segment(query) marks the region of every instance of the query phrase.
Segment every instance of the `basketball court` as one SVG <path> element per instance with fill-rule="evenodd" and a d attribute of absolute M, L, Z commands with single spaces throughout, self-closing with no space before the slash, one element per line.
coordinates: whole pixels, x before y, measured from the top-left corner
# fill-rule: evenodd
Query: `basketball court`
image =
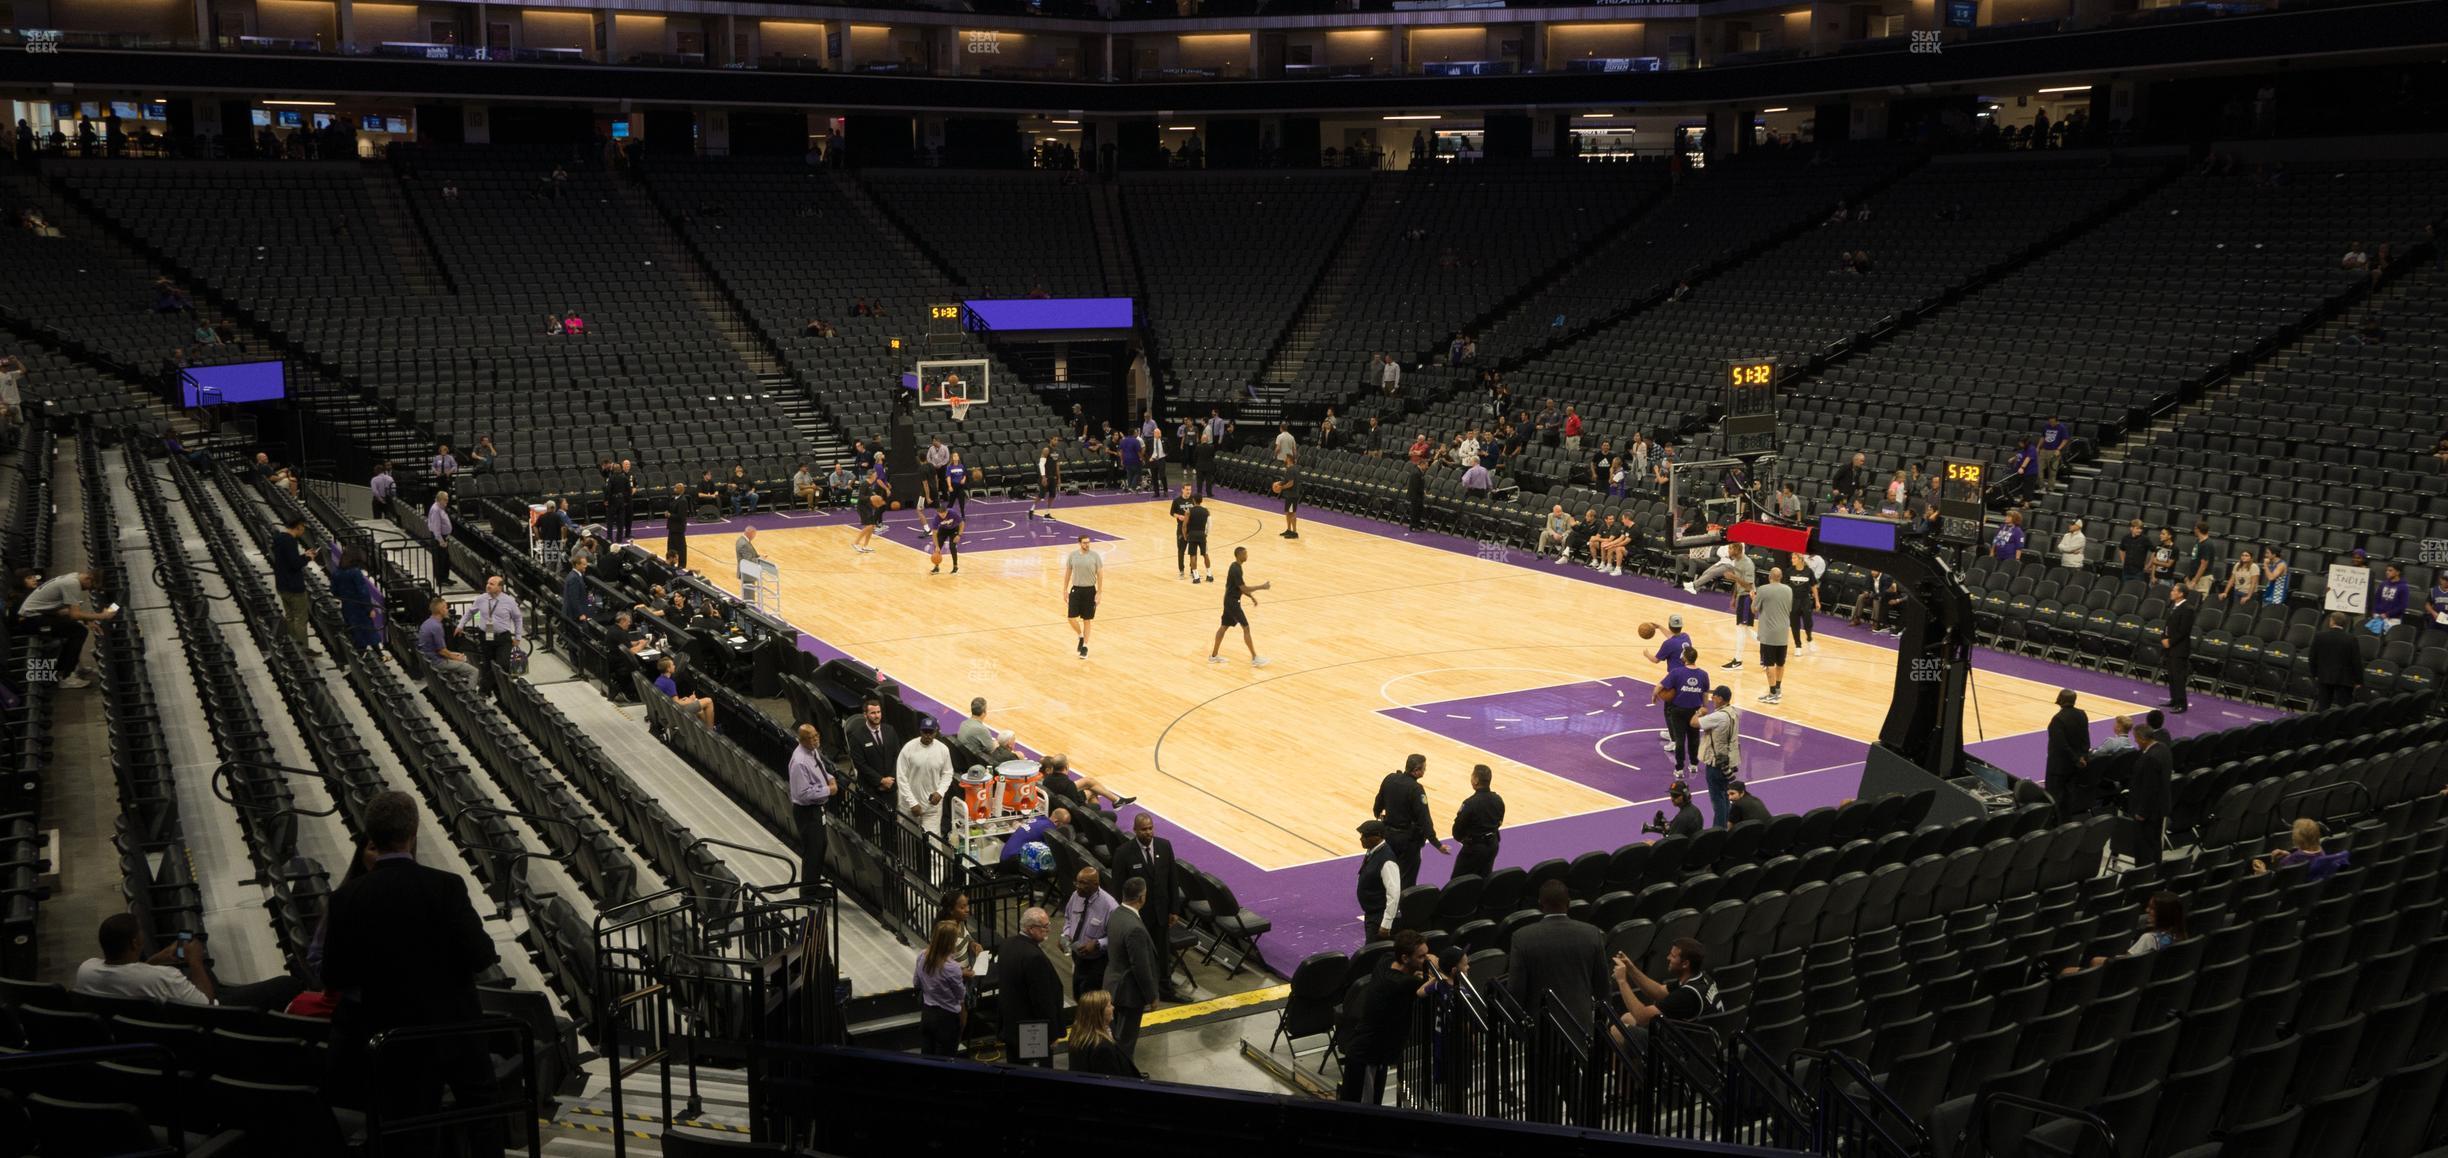
<path fill-rule="evenodd" d="M 1823 609 L 1819 641 L 1789 662 L 1782 704 L 1764 707 L 1755 647 L 1729 672 L 1737 635 L 1724 595 L 1691 596 L 1655 580 L 1605 577 L 1582 567 L 1340 513 L 1303 511 L 1301 539 L 1283 540 L 1281 511 L 1259 496 L 1224 492 L 1211 499 L 1210 548 L 1220 575 L 1244 546 L 1248 581 L 1273 583 L 1247 606 L 1265 668 L 1252 668 L 1236 630 L 1224 641 L 1225 664 L 1207 662 L 1223 602 L 1222 585 L 1177 579 L 1166 502 L 1150 495 L 1063 497 L 1050 519 L 1030 518 L 1024 500 L 973 500 L 960 574 L 931 574 L 916 511 L 893 512 L 874 554 L 855 554 L 848 513 L 760 515 L 759 548 L 787 577 L 781 612 L 821 654 L 843 653 L 873 665 L 952 726 L 972 695 L 987 698 L 993 722 L 1036 753 L 1058 752 L 1156 816 L 1184 858 L 1222 877 L 1277 927 L 1263 948 L 1278 966 L 1345 941 L 1356 912 L 1349 877 L 1378 783 L 1413 751 L 1428 756 L 1427 795 L 1441 832 L 1466 794 L 1471 765 L 1488 763 L 1508 807 L 1500 865 L 1523 865 L 1636 840 L 1674 776 L 1650 693 L 1661 671 L 1635 627 L 1681 613 L 1711 677 L 1732 684 L 1746 718 L 1744 776 L 1779 813 L 1836 803 L 1854 796 L 1865 749 L 1884 721 L 1896 674 L 1893 643 Z M 1982 652 L 1966 710 L 1965 739 L 1974 753 L 2036 778 L 2057 688 L 2074 685 L 2101 736 L 2116 713 L 2140 713 L 2162 698 L 2151 685 Z M 1065 619 L 1064 559 L 1084 533 L 1106 560 L 1105 590 L 1085 660 Z M 2180 733 L 2267 716 L 2260 710 L 2200 697 Z M 1421 879 L 1434 884 L 1449 872 L 1431 851 Z M 736 533 L 736 520 L 693 527 L 710 536 Z"/>

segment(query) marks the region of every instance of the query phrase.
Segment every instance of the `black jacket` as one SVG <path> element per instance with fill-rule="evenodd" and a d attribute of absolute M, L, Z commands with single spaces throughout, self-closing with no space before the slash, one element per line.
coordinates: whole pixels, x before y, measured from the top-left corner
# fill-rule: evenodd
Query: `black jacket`
<path fill-rule="evenodd" d="M 498 959 L 494 943 L 484 929 L 463 877 L 405 860 L 386 860 L 333 894 L 327 906 L 322 977 L 326 988 L 340 997 L 334 1020 L 334 1042 L 354 1050 L 373 1034 L 405 1026 L 445 1024 L 481 1016 L 475 978 Z"/>
<path fill-rule="evenodd" d="M 1153 840 L 1155 856 L 1151 859 L 1145 856 L 1135 838 L 1126 834 L 1123 841 L 1112 850 L 1113 880 L 1118 883 L 1137 877 L 1145 878 L 1148 888 L 1145 917 L 1153 935 L 1162 936 L 1167 926 L 1176 886 L 1175 879 L 1176 860 L 1169 840 L 1160 837 Z"/>
<path fill-rule="evenodd" d="M 1016 1056 L 1020 1022 L 1041 1021 L 1048 1024 L 1049 1044 L 1062 1030 L 1063 997 L 1061 981 L 1039 942 L 1023 934 L 1004 937 L 996 967 L 1001 1037 L 1007 1048 L 1007 1056 Z"/>
<path fill-rule="evenodd" d="M 903 745 L 902 739 L 888 723 L 881 726 L 882 742 L 874 741 L 863 718 L 852 717 L 844 726 L 851 757 L 861 787 L 871 792 L 885 792 L 880 781 L 895 775 L 898 755 Z"/>
<path fill-rule="evenodd" d="M 1157 1004 L 1163 983 L 1162 971 L 1152 938 L 1141 913 L 1125 905 L 1118 905 L 1109 917 L 1107 927 L 1109 952 L 1106 985 L 1117 1009 L 1146 1009 Z"/>
<path fill-rule="evenodd" d="M 1524 1008 L 1534 1012 L 1551 993 L 1566 1024 L 1578 1029 L 1592 1025 L 1595 1007 L 1610 985 L 1603 933 L 1595 926 L 1554 913 L 1521 928 L 1514 936 L 1510 949 L 1507 985 Z"/>
<path fill-rule="evenodd" d="M 2359 649 L 2352 635 L 2344 628 L 2323 628 L 2316 632 L 2310 644 L 2309 667 L 2314 682 L 2319 685 L 2354 687 L 2362 683 L 2363 665 Z"/>
<path fill-rule="evenodd" d="M 2170 607 L 2166 614 L 2164 633 L 2169 642 L 2166 650 L 2170 659 L 2190 658 L 2199 606 L 2198 602 L 2189 598 L 2184 602 Z"/>
<path fill-rule="evenodd" d="M 1476 790 L 1458 809 L 1452 827 L 1454 837 L 1467 843 L 1482 843 L 1497 837 L 1503 823 L 1505 808 L 1503 798 L 1491 789 Z"/>
<path fill-rule="evenodd" d="M 2044 784 L 2062 807 L 2067 804 L 2066 793 L 2074 790 L 2082 775 L 2082 766 L 2089 752 L 2089 722 L 2086 714 L 2077 708 L 2069 706 L 2061 709 L 2051 720 L 2047 729 L 2048 744 L 2044 778 Z"/>
<path fill-rule="evenodd" d="M 1372 813 L 1390 828 L 1389 842 L 1401 847 L 1414 847 L 1436 838 L 1435 825 L 1427 804 L 1424 789 L 1416 778 L 1399 771 L 1388 774 L 1382 782 L 1372 807 Z"/>
<path fill-rule="evenodd" d="M 2141 752 L 2132 769 L 2125 811 L 2136 816 L 2155 819 L 2165 819 L 2172 809 L 2172 779 L 2174 770 L 2172 749 L 2164 742 L 2158 742 Z"/>

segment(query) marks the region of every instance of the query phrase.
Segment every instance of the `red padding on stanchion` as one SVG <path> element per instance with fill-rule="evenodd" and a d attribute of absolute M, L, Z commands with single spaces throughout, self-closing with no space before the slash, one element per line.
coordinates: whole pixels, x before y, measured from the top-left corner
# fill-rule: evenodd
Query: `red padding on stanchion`
<path fill-rule="evenodd" d="M 1807 553 L 1811 533 L 1805 528 L 1775 526 L 1755 521 L 1745 520 L 1729 526 L 1725 532 L 1727 539 L 1750 547 L 1785 553 Z"/>

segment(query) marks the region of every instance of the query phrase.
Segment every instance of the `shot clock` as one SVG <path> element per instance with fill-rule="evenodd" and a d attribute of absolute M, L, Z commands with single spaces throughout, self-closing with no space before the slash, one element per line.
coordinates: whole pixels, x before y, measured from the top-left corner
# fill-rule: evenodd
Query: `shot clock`
<path fill-rule="evenodd" d="M 1779 363 L 1772 358 L 1728 359 L 1724 379 L 1726 390 L 1724 408 L 1728 454 L 1743 456 L 1773 453 L 1777 450 L 1775 394 Z"/>
<path fill-rule="evenodd" d="M 1952 541 L 1976 543 L 1985 541 L 1985 498 L 1988 464 L 1975 460 L 1950 458 L 1942 461 L 1938 507 L 1940 519 L 1939 533 L 1942 538 Z"/>

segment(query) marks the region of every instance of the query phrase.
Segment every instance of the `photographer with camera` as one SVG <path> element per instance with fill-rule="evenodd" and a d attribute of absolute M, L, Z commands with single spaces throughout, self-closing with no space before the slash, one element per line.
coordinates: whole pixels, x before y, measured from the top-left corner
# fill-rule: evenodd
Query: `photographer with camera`
<path fill-rule="evenodd" d="M 1670 784 L 1668 800 L 1676 807 L 1676 813 L 1670 822 L 1663 810 L 1658 811 L 1652 821 L 1642 826 L 1641 831 L 1689 838 L 1698 835 L 1706 824 L 1693 802 L 1688 785 L 1679 780 Z"/>

